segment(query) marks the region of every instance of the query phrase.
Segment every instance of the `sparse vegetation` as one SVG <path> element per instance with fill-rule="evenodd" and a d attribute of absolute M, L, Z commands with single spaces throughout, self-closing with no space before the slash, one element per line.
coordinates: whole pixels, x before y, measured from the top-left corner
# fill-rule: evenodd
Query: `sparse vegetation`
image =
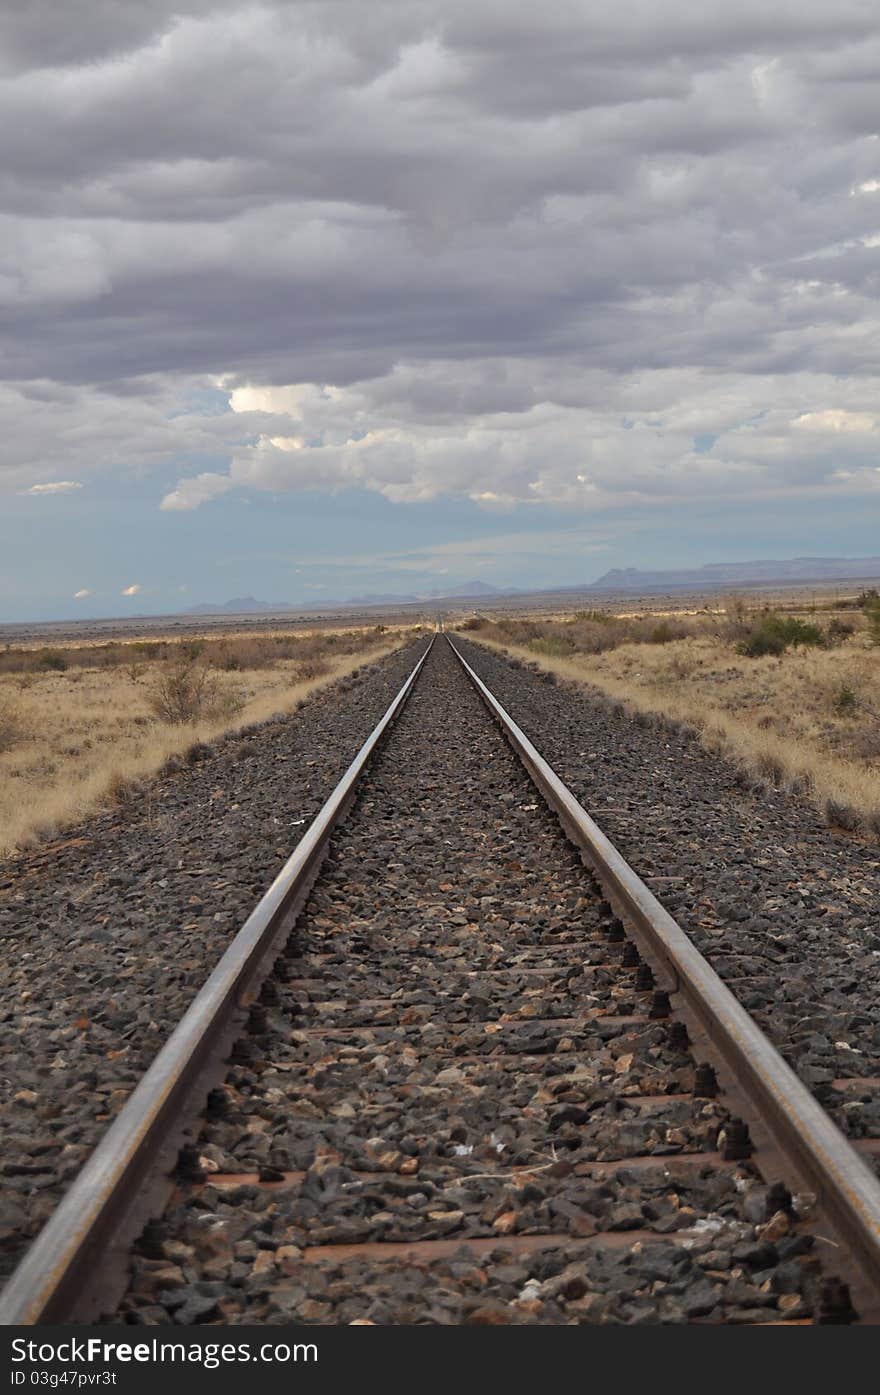
<path fill-rule="evenodd" d="M 594 610 L 580 610 L 569 618 L 554 621 L 514 617 L 491 620 L 481 617 L 474 617 L 462 623 L 458 628 L 472 632 L 482 631 L 488 636 L 529 649 L 534 653 L 548 657 L 565 657 L 579 653 L 598 654 L 615 649 L 624 644 L 644 644 L 665 645 L 690 634 L 705 633 L 717 628 L 717 620 L 705 617 L 686 617 L 648 614 L 638 618 L 617 616 Z"/>
<path fill-rule="evenodd" d="M 737 761 L 755 784 L 778 787 L 813 802 L 837 828 L 873 836 L 880 830 L 880 710 L 872 698 L 880 683 L 880 596 L 875 592 L 844 604 L 814 606 L 827 617 L 820 626 L 806 607 L 800 614 L 729 597 L 718 610 L 684 614 L 626 616 L 585 611 L 549 620 L 506 616 L 480 621 L 473 637 L 507 651 L 514 661 L 593 685 L 634 712 L 654 713 L 697 730 L 703 743 Z"/>
<path fill-rule="evenodd" d="M 828 799 L 825 804 L 825 811 L 829 825 L 850 832 L 854 832 L 859 828 L 861 820 L 858 810 L 851 805 L 837 799 Z"/>
<path fill-rule="evenodd" d="M 313 680 L 324 676 L 330 672 L 330 665 L 326 660 L 317 656 L 312 656 L 301 659 L 296 666 L 298 677 L 303 680 Z"/>
<path fill-rule="evenodd" d="M 413 636 L 413 629 L 390 629 L 380 635 L 373 629 L 288 634 L 254 633 L 192 641 L 152 640 L 59 648 L 65 667 L 40 663 L 44 650 L 8 645 L 0 654 L 0 855 L 26 847 L 40 836 L 52 836 L 66 825 L 111 802 L 119 804 L 136 797 L 143 781 L 164 766 L 169 773 L 201 758 L 218 734 L 299 707 L 314 688 L 329 679 L 343 678 Z"/>
<path fill-rule="evenodd" d="M 839 643 L 844 641 L 852 635 L 855 631 L 855 625 L 848 621 L 843 620 L 836 616 L 830 621 L 826 634 L 828 643 Z"/>
<path fill-rule="evenodd" d="M 53 671 L 62 672 L 66 670 L 68 665 L 65 655 L 60 650 L 44 649 L 35 657 L 34 668 L 38 671 Z"/>
<path fill-rule="evenodd" d="M 0 696 L 0 754 L 12 748 L 22 735 L 23 723 L 22 715 L 19 707 L 9 695 Z"/>
<path fill-rule="evenodd" d="M 363 647 L 365 633 L 372 643 L 385 642 L 385 626 L 377 626 L 368 631 L 349 630 L 275 634 L 255 633 L 229 636 L 106 642 L 101 644 L 73 645 L 62 648 L 38 648 L 8 645 L 0 654 L 0 674 L 38 675 L 42 673 L 107 668 L 139 669 L 146 663 L 175 665 L 182 659 L 200 660 L 206 668 L 224 671 L 245 671 L 272 668 L 291 659 L 302 661 L 354 653 Z"/>
<path fill-rule="evenodd" d="M 833 709 L 838 716 L 851 716 L 857 711 L 858 701 L 854 689 L 845 683 L 838 692 L 834 700 Z"/>
<path fill-rule="evenodd" d="M 572 618 L 574 622 L 579 622 L 587 621 L 602 624 L 607 624 L 612 622 L 612 616 L 606 612 L 593 609 L 577 610 Z"/>
<path fill-rule="evenodd" d="M 192 723 L 205 718 L 232 716 L 244 707 L 244 695 L 231 689 L 221 687 L 216 676 L 197 658 L 200 651 L 190 647 L 182 647 L 181 658 L 161 672 L 149 694 L 148 700 L 152 712 L 163 721 L 172 724 Z"/>
<path fill-rule="evenodd" d="M 793 616 L 782 616 L 772 612 L 762 616 L 749 632 L 737 645 L 737 652 L 748 657 L 757 657 L 783 654 L 789 646 L 804 646 L 821 647 L 827 644 L 826 634 L 817 626 Z"/>

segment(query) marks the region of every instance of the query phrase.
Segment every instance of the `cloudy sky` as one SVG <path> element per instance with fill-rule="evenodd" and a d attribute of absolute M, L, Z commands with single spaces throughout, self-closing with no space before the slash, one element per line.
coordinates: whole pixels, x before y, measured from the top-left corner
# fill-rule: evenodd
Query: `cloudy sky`
<path fill-rule="evenodd" d="M 0 619 L 154 612 L 250 593 L 271 600 L 312 601 L 373 591 L 430 589 L 478 577 L 498 585 L 560 585 L 594 578 L 612 565 L 678 565 L 748 557 L 879 553 L 880 20 L 874 0 L 666 0 L 429 0 L 285 0 L 65 0 L 31 0 L 0 12 L 0 411 Z"/>

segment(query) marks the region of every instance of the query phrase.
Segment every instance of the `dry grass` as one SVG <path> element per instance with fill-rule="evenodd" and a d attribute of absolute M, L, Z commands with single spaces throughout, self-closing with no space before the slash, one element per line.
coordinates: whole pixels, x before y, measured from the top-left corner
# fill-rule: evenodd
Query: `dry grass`
<path fill-rule="evenodd" d="M 353 629 L 323 627 L 315 630 L 299 629 L 295 632 L 253 628 L 220 636 L 205 633 L 179 637 L 124 638 L 90 643 L 59 641 L 50 646 L 29 642 L 7 646 L 0 651 L 0 674 L 35 674 L 79 668 L 123 667 L 135 674 L 148 662 L 177 662 L 182 658 L 198 657 L 207 667 L 230 671 L 271 667 L 283 658 L 305 663 L 317 657 L 358 651 L 370 637 L 385 642 L 408 628 L 403 625 L 389 626 L 377 625 L 369 628 Z"/>
<path fill-rule="evenodd" d="M 149 658 L 141 651 L 130 661 L 82 668 L 72 660 L 66 670 L 48 669 L 0 673 L 0 855 L 19 851 L 107 804 L 125 798 L 133 783 L 155 773 L 169 757 L 182 753 L 197 741 L 208 742 L 223 733 L 292 709 L 309 693 L 398 647 L 413 631 L 378 632 L 369 629 L 347 635 L 295 640 L 295 657 L 265 656 L 271 637 L 253 636 L 239 642 L 222 640 L 226 655 L 236 661 L 210 670 L 211 710 L 193 722 L 163 722 L 155 713 L 156 695 L 181 657 L 182 645 L 168 658 Z M 194 657 L 197 666 L 206 663 L 202 652 Z"/>
<path fill-rule="evenodd" d="M 537 643 L 512 644 L 491 625 L 474 632 L 473 638 L 577 682 L 590 684 L 634 710 L 649 712 L 695 727 L 705 745 L 738 761 L 753 777 L 807 796 L 837 826 L 880 835 L 880 648 L 871 643 L 863 617 L 848 615 L 855 632 L 827 648 L 794 648 L 779 656 L 750 658 L 736 652 L 737 635 L 742 626 L 730 615 L 711 627 L 700 621 L 690 633 L 663 643 L 625 642 L 599 653 L 563 652 L 564 635 L 543 634 Z"/>

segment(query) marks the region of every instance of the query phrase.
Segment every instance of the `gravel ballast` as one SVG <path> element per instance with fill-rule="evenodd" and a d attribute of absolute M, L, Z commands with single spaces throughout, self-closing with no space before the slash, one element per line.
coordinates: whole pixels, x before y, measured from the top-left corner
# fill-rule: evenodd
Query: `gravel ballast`
<path fill-rule="evenodd" d="M 775 788 L 751 788 L 748 777 L 723 758 L 702 748 L 697 736 L 661 719 L 627 712 L 622 704 L 589 689 L 543 675 L 459 636 L 461 652 L 597 822 L 684 929 L 847 1135 L 855 1138 L 880 1136 L 880 1093 L 873 1087 L 856 1087 L 844 1096 L 830 1087 L 835 1078 L 880 1076 L 880 848 L 826 827 L 811 807 Z"/>
<path fill-rule="evenodd" d="M 164 1217 L 148 1227 L 136 1248 L 132 1284 L 115 1318 L 134 1323 L 420 1323 L 443 1324 L 763 1322 L 810 1317 L 816 1303 L 821 1248 L 802 1219 L 810 1202 L 768 1189 L 749 1160 L 720 1156 L 734 1132 L 722 1104 L 695 1091 L 694 1061 L 668 1021 L 648 1017 L 653 995 L 635 964 L 623 967 L 618 925 L 596 886 L 441 639 L 367 777 L 240 1044 L 197 1143 L 205 1180 L 182 1184 Z"/>
<path fill-rule="evenodd" d="M 0 1276 L 8 1272 L 44 1221 L 232 938 L 269 884 L 425 649 L 422 639 L 314 693 L 298 711 L 193 749 L 166 774 L 143 786 L 124 806 L 82 824 L 49 849 L 0 865 L 0 943 L 4 966 L 0 994 L 3 1055 L 0 1065 L 0 1116 L 4 1141 L 0 1172 Z"/>

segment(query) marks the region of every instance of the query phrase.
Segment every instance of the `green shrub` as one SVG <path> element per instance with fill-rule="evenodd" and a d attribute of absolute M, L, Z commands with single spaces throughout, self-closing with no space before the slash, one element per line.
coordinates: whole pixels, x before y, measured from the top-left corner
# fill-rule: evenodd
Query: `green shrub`
<path fill-rule="evenodd" d="M 533 639 L 528 646 L 531 651 L 548 658 L 568 658 L 575 652 L 575 646 L 567 635 L 558 637 L 552 636 Z"/>
<path fill-rule="evenodd" d="M 793 617 L 768 614 L 759 621 L 736 647 L 738 653 L 750 657 L 769 655 L 781 655 L 791 645 L 825 647 L 828 639 L 819 626 Z"/>
<path fill-rule="evenodd" d="M 855 692 L 851 687 L 844 685 L 840 689 L 836 696 L 833 704 L 834 710 L 839 716 L 849 716 L 854 714 L 858 706 L 858 700 Z"/>
<path fill-rule="evenodd" d="M 786 641 L 782 635 L 766 626 L 757 626 L 741 641 L 737 644 L 736 649 L 739 654 L 750 657 L 759 657 L 767 655 L 781 655 L 787 647 Z"/>

